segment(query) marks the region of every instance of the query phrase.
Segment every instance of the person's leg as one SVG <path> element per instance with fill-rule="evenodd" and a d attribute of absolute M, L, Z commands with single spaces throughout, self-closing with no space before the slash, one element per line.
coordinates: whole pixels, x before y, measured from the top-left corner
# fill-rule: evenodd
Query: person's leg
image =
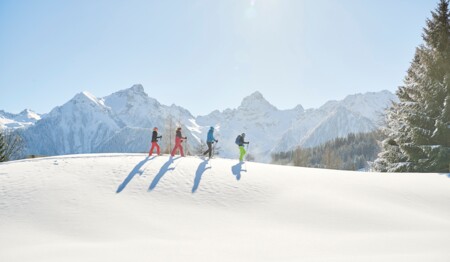
<path fill-rule="evenodd" d="M 176 143 L 171 153 L 172 158 L 175 154 L 178 146 L 178 144 L 177 143 Z"/>
<path fill-rule="evenodd" d="M 149 156 L 151 156 L 153 152 L 155 146 L 155 142 L 152 142 L 152 144 L 151 148 L 149 152 Z"/>
<path fill-rule="evenodd" d="M 208 148 L 203 154 L 204 155 L 205 155 L 210 151 L 209 147 L 210 149 L 209 145 L 209 142 L 207 142 Z"/>
<path fill-rule="evenodd" d="M 155 144 L 158 156 L 159 154 L 160 156 L 160 147 L 156 142 Z"/>
<path fill-rule="evenodd" d="M 209 153 L 209 157 L 211 158 L 212 147 L 212 143 L 211 142 L 207 142 L 208 149 L 209 150 L 205 151 L 204 155 L 207 155 L 205 154 Z"/>
<path fill-rule="evenodd" d="M 240 157 L 239 159 L 242 163 L 245 153 L 246 155 L 246 152 L 244 146 L 239 146 L 240 152 Z"/>
<path fill-rule="evenodd" d="M 179 147 L 180 153 L 183 158 L 184 156 L 183 148 L 180 142 Z"/>
<path fill-rule="evenodd" d="M 211 158 L 212 152 L 212 142 L 208 142 L 208 146 L 209 150 L 208 148 L 209 154 L 209 158 Z"/>

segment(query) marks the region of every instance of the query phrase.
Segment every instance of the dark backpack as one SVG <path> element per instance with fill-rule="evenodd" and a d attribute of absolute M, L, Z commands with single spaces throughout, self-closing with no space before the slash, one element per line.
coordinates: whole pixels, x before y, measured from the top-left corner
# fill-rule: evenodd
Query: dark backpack
<path fill-rule="evenodd" d="M 241 139 L 241 135 L 238 135 L 235 140 L 235 142 L 238 146 L 240 143 Z"/>

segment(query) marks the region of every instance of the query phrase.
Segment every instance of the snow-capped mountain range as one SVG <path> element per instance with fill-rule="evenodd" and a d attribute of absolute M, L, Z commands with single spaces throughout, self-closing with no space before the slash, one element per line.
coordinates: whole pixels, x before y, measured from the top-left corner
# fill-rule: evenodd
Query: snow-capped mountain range
<path fill-rule="evenodd" d="M 373 130 L 379 126 L 384 109 L 397 100 L 396 96 L 388 91 L 351 95 L 340 101 L 330 101 L 318 109 L 305 109 L 300 105 L 290 110 L 280 110 L 266 100 L 261 93 L 257 92 L 245 97 L 238 108 L 221 111 L 216 110 L 207 115 L 194 117 L 187 109 L 174 105 L 168 106 L 160 104 L 157 100 L 148 96 L 141 85 L 135 85 L 130 88 L 116 92 L 103 98 L 98 98 L 88 92 L 80 93 L 63 105 L 55 108 L 43 117 L 29 110 L 16 115 L 10 114 L 0 111 L 0 116 L 2 127 L 17 128 L 26 141 L 26 154 L 55 155 L 78 153 L 123 152 L 147 152 L 149 148 L 152 128 L 157 125 L 163 138 L 160 142 L 162 149 L 166 150 L 173 146 L 174 135 L 176 127 L 181 126 L 183 135 L 188 137 L 187 151 L 193 154 L 198 154 L 206 138 L 206 134 L 210 126 L 214 126 L 216 130 L 215 135 L 218 140 L 216 152 L 223 157 L 236 157 L 238 153 L 234 140 L 238 134 L 246 132 L 246 140 L 250 141 L 249 152 L 254 156 L 256 161 L 265 162 L 270 161 L 270 153 L 289 150 L 298 146 L 309 147 L 315 146 L 337 137 L 345 136 L 350 133 L 365 132 Z"/>
<path fill-rule="evenodd" d="M 32 110 L 26 109 L 24 110 L 18 114 L 14 114 L 6 112 L 2 110 L 0 110 L 0 128 L 20 128 L 27 127 L 34 124 L 36 121 L 40 120 L 42 116 Z"/>

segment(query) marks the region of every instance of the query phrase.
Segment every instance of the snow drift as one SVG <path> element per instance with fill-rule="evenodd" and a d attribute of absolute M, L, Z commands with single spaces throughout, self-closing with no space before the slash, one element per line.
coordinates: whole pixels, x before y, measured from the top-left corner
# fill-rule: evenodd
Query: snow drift
<path fill-rule="evenodd" d="M 258 261 L 450 261 L 450 250 L 448 246 L 450 239 L 450 179 L 445 174 L 387 174 L 324 170 L 251 163 L 240 164 L 235 160 L 215 159 L 208 161 L 193 157 L 171 159 L 165 156 L 147 158 L 144 154 L 100 154 L 96 155 L 74 155 L 0 163 L 0 261 Z"/>

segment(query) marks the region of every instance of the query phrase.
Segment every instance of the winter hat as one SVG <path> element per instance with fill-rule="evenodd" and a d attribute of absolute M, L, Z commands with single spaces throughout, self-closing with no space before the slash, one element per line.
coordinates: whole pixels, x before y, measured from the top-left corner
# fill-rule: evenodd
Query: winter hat
<path fill-rule="evenodd" d="M 155 126 L 153 130 L 156 131 L 159 129 L 156 127 Z"/>
<path fill-rule="evenodd" d="M 177 130 L 181 130 L 181 127 L 178 127 Z"/>
<path fill-rule="evenodd" d="M 244 137 L 245 137 L 245 133 L 242 133 L 241 136 Z"/>
<path fill-rule="evenodd" d="M 214 130 L 214 127 L 212 126 L 211 125 L 210 130 Z"/>

